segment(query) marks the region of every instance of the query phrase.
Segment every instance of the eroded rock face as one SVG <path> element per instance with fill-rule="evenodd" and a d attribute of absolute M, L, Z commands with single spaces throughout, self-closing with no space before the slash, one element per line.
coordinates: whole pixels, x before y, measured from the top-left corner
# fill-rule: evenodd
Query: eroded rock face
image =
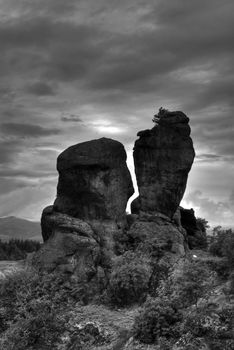
<path fill-rule="evenodd" d="M 130 174 L 126 164 L 126 153 L 123 146 L 120 142 L 105 138 L 90 141 L 71 146 L 58 156 L 57 167 L 59 174 L 59 180 L 57 188 L 57 197 L 54 204 L 54 210 L 78 218 L 85 220 L 112 220 L 117 221 L 122 219 L 125 213 L 127 202 L 134 191 Z"/>
<path fill-rule="evenodd" d="M 34 254 L 33 261 L 34 265 L 38 266 L 40 269 L 50 271 L 61 269 L 66 272 L 79 276 L 79 278 L 82 282 L 86 282 L 96 275 L 101 252 L 100 247 L 95 237 L 95 235 L 90 225 L 82 220 L 64 214 L 53 212 L 49 206 L 43 216 L 46 217 L 47 227 L 46 235 L 49 235 L 44 244 L 39 251 Z"/>
<path fill-rule="evenodd" d="M 145 130 L 138 133 L 139 139 L 135 141 L 134 156 L 135 170 L 139 193 L 139 197 L 132 203 L 132 212 L 137 213 L 141 211 L 149 213 L 153 213 L 160 212 L 172 218 L 183 196 L 186 186 L 188 174 L 191 168 L 195 154 L 192 141 L 190 137 L 190 128 L 188 124 L 189 119 L 183 112 L 167 112 L 159 119 L 157 124 L 150 130 Z"/>
<path fill-rule="evenodd" d="M 135 237 L 139 240 L 146 244 L 150 244 L 160 246 L 165 246 L 167 252 L 177 256 L 184 256 L 186 251 L 185 236 L 186 233 L 182 227 L 180 228 L 175 225 L 171 220 L 162 214 L 150 215 L 141 214 L 135 221 L 131 226 L 129 233 L 130 236 Z"/>

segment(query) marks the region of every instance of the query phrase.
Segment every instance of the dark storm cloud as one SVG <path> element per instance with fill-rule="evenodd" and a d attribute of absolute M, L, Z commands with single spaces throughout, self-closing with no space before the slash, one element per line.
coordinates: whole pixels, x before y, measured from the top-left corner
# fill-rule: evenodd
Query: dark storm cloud
<path fill-rule="evenodd" d="M 82 118 L 76 115 L 65 115 L 61 117 L 61 120 L 64 122 L 72 122 L 79 123 L 83 123 L 83 122 Z"/>
<path fill-rule="evenodd" d="M 65 81 L 74 80 L 84 76 L 91 63 L 94 65 L 102 54 L 103 50 L 101 43 L 102 39 L 99 30 L 94 31 L 92 27 L 88 25 L 54 21 L 46 17 L 36 17 L 30 19 L 11 21 L 4 23 L 0 26 L 0 45 L 1 51 L 5 53 L 1 66 L 6 75 L 11 68 L 20 74 L 24 71 L 28 72 L 31 70 L 44 76 L 45 79 L 49 77 L 59 81 L 60 80 Z M 96 45 L 99 40 L 100 44 Z"/>
<path fill-rule="evenodd" d="M 15 191 L 15 190 L 24 188 L 29 186 L 29 182 L 24 180 L 10 177 L 2 177 L 0 173 L 0 193 L 1 195 L 8 194 Z M 37 185 L 31 183 L 30 185 L 31 187 L 35 187 Z"/>
<path fill-rule="evenodd" d="M 1 165 L 10 164 L 13 162 L 15 156 L 21 151 L 22 147 L 22 145 L 19 140 L 12 140 L 0 139 L 0 163 Z"/>
<path fill-rule="evenodd" d="M 52 129 L 42 127 L 38 125 L 31 124 L 11 123 L 4 123 L 1 125 L 1 129 L 5 134 L 9 135 L 13 135 L 21 137 L 25 137 L 29 138 L 33 137 L 40 137 L 52 135 L 56 135 L 62 132 L 60 130 L 56 128 Z"/>
<path fill-rule="evenodd" d="M 47 164 L 48 169 L 45 170 L 41 169 L 43 170 L 37 169 L 39 170 L 23 169 L 12 169 L 10 168 L 0 169 L 0 177 L 5 178 L 26 178 L 30 179 L 37 178 L 46 178 L 57 175 L 56 174 L 55 168 L 54 170 L 50 170 L 48 165 Z"/>
<path fill-rule="evenodd" d="M 51 96 L 55 95 L 55 88 L 51 85 L 47 83 L 39 81 L 25 87 L 25 91 L 31 94 L 38 96 L 46 96 L 51 95 Z"/>

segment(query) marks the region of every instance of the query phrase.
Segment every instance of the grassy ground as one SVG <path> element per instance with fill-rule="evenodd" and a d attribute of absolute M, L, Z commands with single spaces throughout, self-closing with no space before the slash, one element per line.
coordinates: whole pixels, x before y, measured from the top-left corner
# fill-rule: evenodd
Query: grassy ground
<path fill-rule="evenodd" d="M 4 278 L 8 275 L 16 272 L 23 269 L 24 267 L 24 261 L 0 261 L 0 279 L 3 278 Z"/>

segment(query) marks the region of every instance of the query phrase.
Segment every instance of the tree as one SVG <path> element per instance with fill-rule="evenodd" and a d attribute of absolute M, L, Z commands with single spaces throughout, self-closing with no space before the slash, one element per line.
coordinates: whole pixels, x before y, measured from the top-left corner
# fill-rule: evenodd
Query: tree
<path fill-rule="evenodd" d="M 152 120 L 154 123 L 158 124 L 159 120 L 169 112 L 168 110 L 162 107 L 160 107 L 158 113 L 154 115 L 154 116 Z"/>
<path fill-rule="evenodd" d="M 210 228 L 210 227 L 207 220 L 203 218 L 197 217 L 196 220 L 197 221 L 197 225 L 202 232 L 206 232 L 207 229 Z"/>

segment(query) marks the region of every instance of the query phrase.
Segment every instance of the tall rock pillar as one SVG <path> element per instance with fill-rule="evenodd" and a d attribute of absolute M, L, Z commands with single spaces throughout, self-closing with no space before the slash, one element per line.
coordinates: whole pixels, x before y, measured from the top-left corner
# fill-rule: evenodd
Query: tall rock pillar
<path fill-rule="evenodd" d="M 188 174 L 191 168 L 195 154 L 192 140 L 190 137 L 190 126 L 188 125 L 189 119 L 183 112 L 172 112 L 164 111 L 164 113 L 159 117 L 155 126 L 150 130 L 141 131 L 137 134 L 139 138 L 135 143 L 133 157 L 134 155 L 135 170 L 139 192 L 139 196 L 132 204 L 132 212 L 137 213 L 140 211 L 152 214 L 158 212 L 172 218 L 183 196 L 186 186 Z"/>

